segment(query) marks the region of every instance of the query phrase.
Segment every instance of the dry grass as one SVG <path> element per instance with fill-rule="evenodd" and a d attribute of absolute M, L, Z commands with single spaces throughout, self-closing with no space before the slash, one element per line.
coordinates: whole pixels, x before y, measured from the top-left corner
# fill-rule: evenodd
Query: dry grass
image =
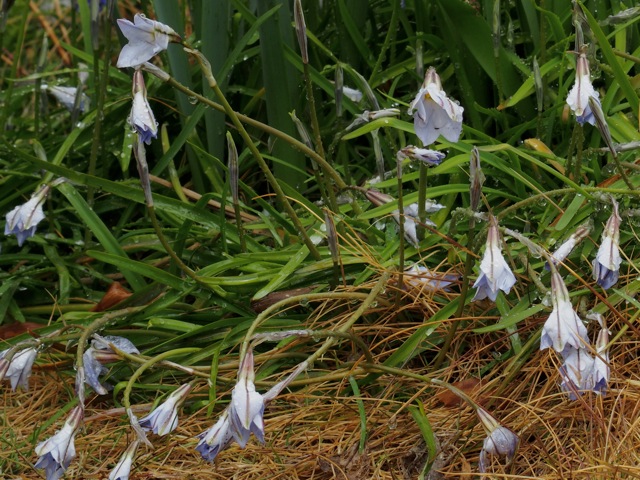
<path fill-rule="evenodd" d="M 351 372 L 361 373 L 357 363 L 363 359 L 346 341 L 324 358 L 305 381 L 267 406 L 265 446 L 252 440 L 244 451 L 234 445 L 221 453 L 213 465 L 202 460 L 195 450 L 195 435 L 207 428 L 215 418 L 206 418 L 206 409 L 183 416 L 179 428 L 167 438 L 154 439 L 155 450 L 140 450 L 131 478 L 182 479 L 186 478 L 241 479 L 416 479 L 427 457 L 425 443 L 407 408 L 416 398 L 423 402 L 440 449 L 431 478 L 471 478 L 477 475 L 477 462 L 484 435 L 472 410 L 466 406 L 444 406 L 432 385 L 405 377 L 382 376 L 373 384 L 361 387 L 362 398 L 354 399 L 347 379 Z M 521 446 L 512 464 L 506 467 L 496 458 L 490 468 L 492 478 L 587 479 L 640 478 L 640 423 L 639 419 L 640 380 L 636 366 L 639 344 L 626 336 L 619 339 L 611 350 L 612 379 L 610 391 L 605 398 L 589 394 L 571 402 L 559 389 L 558 361 L 551 352 L 534 349 L 505 389 L 505 373 L 512 367 L 509 359 L 483 370 L 510 346 L 504 333 L 478 335 L 462 328 L 454 342 L 449 366 L 436 373 L 438 378 L 453 382 L 483 374 L 483 384 L 475 396 L 504 424 L 521 436 Z M 2 400 L 3 419 L 1 464 L 4 478 L 41 478 L 32 466 L 35 461 L 33 433 L 71 398 L 71 379 L 67 374 L 38 371 L 33 374 L 30 391 L 13 393 L 5 388 Z M 68 478 L 105 478 L 128 444 L 131 433 L 121 412 L 106 400 L 99 403 L 94 399 L 88 403 L 86 427 L 75 437 L 78 455 L 68 471 Z M 421 325 L 414 319 L 438 308 L 426 292 L 412 292 L 401 310 L 382 304 L 371 309 L 354 330 L 367 342 L 376 361 L 382 361 Z M 314 329 L 342 322 L 357 306 L 328 302 L 318 306 Z M 434 375 L 427 366 L 434 352 L 428 350 L 404 367 L 414 373 Z M 357 401 L 363 401 L 367 419 L 367 440 L 363 453 L 358 450 L 361 431 Z M 545 317 L 523 321 L 519 332 L 523 338 L 531 338 Z M 614 334 L 621 328 L 628 311 L 610 319 Z M 39 435 L 40 440 L 52 434 L 61 424 L 63 416 Z M 228 386 L 219 391 L 219 399 L 228 400 Z M 388 288 L 387 299 L 392 301 L 396 292 Z M 205 398 L 206 386 L 195 392 Z M 263 355 L 256 364 L 266 361 Z"/>

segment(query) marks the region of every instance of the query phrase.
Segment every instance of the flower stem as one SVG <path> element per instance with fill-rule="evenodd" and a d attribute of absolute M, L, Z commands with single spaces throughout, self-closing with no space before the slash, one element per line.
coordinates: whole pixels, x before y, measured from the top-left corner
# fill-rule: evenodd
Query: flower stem
<path fill-rule="evenodd" d="M 196 50 L 185 48 L 186 52 L 194 56 L 198 61 L 202 67 L 203 73 L 211 88 L 215 93 L 221 102 L 225 112 L 230 118 L 265 175 L 269 183 L 275 191 L 277 197 L 287 212 L 296 229 L 302 237 L 305 244 L 315 260 L 320 260 L 321 256 L 315 245 L 312 241 L 274 175 L 242 124 L 238 116 L 228 102 L 214 77 L 208 62 L 200 52 Z"/>

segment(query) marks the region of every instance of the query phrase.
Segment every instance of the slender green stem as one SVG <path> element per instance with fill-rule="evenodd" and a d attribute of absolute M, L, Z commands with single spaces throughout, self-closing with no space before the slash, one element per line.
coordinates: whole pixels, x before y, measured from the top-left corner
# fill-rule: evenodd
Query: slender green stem
<path fill-rule="evenodd" d="M 420 162 L 419 169 L 418 203 L 418 217 L 421 223 L 416 226 L 416 233 L 419 242 L 424 238 L 425 230 L 422 224 L 425 224 L 427 218 L 425 205 L 426 201 L 428 169 L 428 166 L 424 162 Z"/>
<path fill-rule="evenodd" d="M 185 48 L 186 52 L 194 56 L 198 61 L 202 67 L 203 73 L 213 91 L 221 102 L 225 112 L 230 118 L 265 175 L 267 180 L 274 190 L 278 199 L 285 209 L 298 232 L 302 237 L 305 244 L 315 260 L 320 260 L 321 256 L 317 248 L 309 236 L 307 232 L 277 180 L 241 122 L 238 116 L 227 100 L 214 77 L 208 62 L 199 51 Z"/>
<path fill-rule="evenodd" d="M 261 130 L 266 133 L 282 140 L 288 143 L 309 157 L 319 165 L 332 179 L 335 183 L 338 189 L 345 189 L 349 186 L 342 179 L 337 171 L 321 156 L 316 152 L 297 139 L 283 132 L 240 113 L 234 112 L 235 116 L 243 123 Z M 143 68 L 153 74 L 173 87 L 198 101 L 220 112 L 226 112 L 225 107 L 203 96 L 183 85 L 167 74 L 159 76 L 157 70 L 145 68 L 143 65 Z M 361 207 L 354 200 L 351 205 L 356 214 L 362 213 Z"/>
<path fill-rule="evenodd" d="M 327 293 L 320 293 L 294 296 L 286 298 L 272 305 L 259 314 L 252 323 L 245 335 L 240 354 L 240 358 L 243 358 L 249 346 L 249 344 L 257 329 L 263 322 L 270 318 L 273 313 L 288 305 L 304 302 L 312 302 L 316 301 L 340 299 L 351 301 L 356 300 L 366 300 L 367 294 L 352 292 L 329 292 Z"/>
<path fill-rule="evenodd" d="M 194 348 L 182 348 L 164 352 L 145 361 L 131 376 L 124 391 L 123 398 L 123 404 L 126 410 L 131 408 L 130 399 L 130 395 L 135 382 L 144 372 L 146 370 L 154 365 L 166 360 L 168 358 L 186 354 L 193 353 Z M 199 349 L 195 349 L 195 350 L 199 351 Z"/>

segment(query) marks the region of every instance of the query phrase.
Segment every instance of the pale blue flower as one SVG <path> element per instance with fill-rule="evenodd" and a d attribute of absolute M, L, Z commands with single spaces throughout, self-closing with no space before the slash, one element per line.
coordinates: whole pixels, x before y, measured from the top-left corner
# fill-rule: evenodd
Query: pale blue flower
<path fill-rule="evenodd" d="M 110 473 L 108 480 L 128 480 L 137 448 L 140 442 L 139 440 L 134 440 L 129 446 L 125 452 L 120 459 L 118 463 Z"/>
<path fill-rule="evenodd" d="M 542 329 L 540 348 L 541 350 L 552 347 L 556 351 L 561 353 L 568 347 L 575 349 L 579 349 L 589 344 L 587 330 L 582 321 L 572 307 L 567 289 L 561 277 L 553 265 L 551 275 L 551 296 L 553 309 Z"/>
<path fill-rule="evenodd" d="M 156 21 L 147 18 L 142 14 L 135 14 L 133 23 L 126 19 L 118 19 L 117 23 L 124 36 L 127 38 L 128 42 L 122 49 L 119 56 L 117 64 L 117 68 L 136 67 L 148 61 L 154 56 L 167 48 L 170 41 L 180 41 L 180 37 L 171 27 Z"/>
<path fill-rule="evenodd" d="M 229 409 L 226 409 L 215 424 L 210 428 L 196 437 L 200 439 L 196 449 L 206 461 L 213 461 L 220 452 L 227 447 L 233 438 L 232 428 L 229 419 Z"/>
<path fill-rule="evenodd" d="M 152 139 L 157 138 L 158 126 L 154 115 L 147 98 L 147 93 L 143 75 L 141 70 L 135 70 L 133 78 L 133 102 L 131 112 L 128 121 L 134 130 L 138 133 L 140 140 L 149 145 Z"/>
<path fill-rule="evenodd" d="M 456 102 L 448 98 L 442 87 L 440 79 L 434 68 L 430 67 L 427 72 L 422 87 L 409 107 L 409 114 L 414 115 L 414 126 L 416 134 L 424 145 L 430 145 L 441 135 L 450 142 L 457 142 L 461 134 L 464 109 Z"/>
<path fill-rule="evenodd" d="M 487 459 L 488 456 L 506 456 L 507 462 L 511 462 L 516 452 L 519 445 L 519 438 L 514 432 L 500 424 L 494 417 L 481 407 L 478 407 L 476 412 L 487 435 L 483 443 L 483 447 L 480 453 L 479 462 L 479 469 L 480 473 L 486 473 Z"/>
<path fill-rule="evenodd" d="M 485 251 L 480 266 L 480 274 L 473 286 L 477 289 L 473 301 L 489 298 L 491 301 L 495 301 L 499 290 L 501 290 L 507 295 L 516 282 L 516 278 L 502 254 L 498 226 L 496 219 L 491 216 L 488 232 Z"/>
<path fill-rule="evenodd" d="M 602 288 L 606 290 L 612 287 L 617 281 L 619 277 L 619 270 L 621 263 L 621 256 L 619 250 L 619 230 L 621 219 L 618 213 L 618 206 L 617 202 L 613 201 L 613 211 L 605 226 L 602 236 L 601 244 L 597 253 L 596 257 L 593 261 L 593 277 Z"/>
<path fill-rule="evenodd" d="M 170 394 L 166 401 L 145 417 L 139 420 L 139 425 L 146 431 L 151 431 L 159 436 L 163 436 L 174 430 L 178 424 L 178 409 L 185 400 L 192 388 L 191 384 L 184 384 Z"/>
<path fill-rule="evenodd" d="M 19 246 L 22 246 L 26 239 L 35 235 L 38 223 L 45 218 L 42 206 L 49 191 L 49 187 L 45 186 L 39 190 L 25 203 L 16 207 L 6 215 L 5 235 L 15 235 Z"/>
<path fill-rule="evenodd" d="M 243 449 L 246 445 L 251 433 L 255 435 L 261 443 L 264 443 L 264 428 L 263 417 L 265 405 L 262 395 L 256 392 L 254 382 L 254 371 L 253 352 L 249 350 L 242 361 L 239 369 L 238 380 L 232 392 L 232 399 L 229 408 L 229 418 L 232 428 L 232 433 L 235 440 Z"/>
<path fill-rule="evenodd" d="M 84 416 L 84 410 L 82 406 L 76 406 L 71 412 L 66 421 L 62 429 L 58 431 L 55 435 L 37 445 L 34 452 L 40 457 L 36 463 L 35 468 L 45 470 L 47 480 L 57 480 L 63 476 L 66 470 L 75 456 L 74 438 Z"/>
<path fill-rule="evenodd" d="M 439 165 L 445 157 L 446 155 L 439 151 L 424 148 L 420 148 L 410 145 L 401 149 L 397 154 L 398 158 L 408 158 L 422 162 L 430 166 Z"/>
<path fill-rule="evenodd" d="M 7 366 L 0 367 L 0 372 L 4 370 L 4 374 L 0 376 L 0 380 L 5 379 L 9 379 L 11 384 L 12 390 L 15 391 L 18 386 L 22 387 L 25 391 L 28 390 L 28 381 L 31 374 L 33 364 L 36 358 L 38 353 L 36 348 L 31 347 L 17 351 L 13 356 Z M 9 350 L 6 350 L 0 353 L 0 357 L 2 361 Z"/>
<path fill-rule="evenodd" d="M 91 345 L 83 354 L 83 359 L 84 381 L 93 388 L 96 393 L 100 395 L 104 395 L 108 393 L 109 386 L 101 383 L 99 377 L 108 372 L 107 368 L 102 365 L 105 363 L 118 361 L 122 358 L 113 352 L 109 345 L 111 344 L 118 349 L 126 353 L 133 354 L 139 354 L 140 352 L 131 341 L 125 338 L 117 336 L 108 336 L 102 337 L 96 336 Z"/>
<path fill-rule="evenodd" d="M 600 105 L 599 94 L 594 88 L 591 82 L 588 60 L 585 53 L 580 53 L 577 60 L 575 82 L 567 97 L 567 103 L 576 116 L 576 121 L 582 125 L 586 122 L 594 126 L 596 121 L 589 102 L 590 97 Z"/>

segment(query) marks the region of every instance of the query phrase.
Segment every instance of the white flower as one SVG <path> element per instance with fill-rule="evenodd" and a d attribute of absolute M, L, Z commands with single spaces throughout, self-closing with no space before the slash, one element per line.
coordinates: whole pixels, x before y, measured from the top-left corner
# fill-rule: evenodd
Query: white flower
<path fill-rule="evenodd" d="M 99 381 L 99 376 L 107 372 L 109 370 L 103 366 L 103 363 L 114 362 L 120 360 L 120 357 L 110 348 L 109 344 L 126 353 L 132 353 L 139 354 L 139 351 L 131 341 L 125 338 L 117 336 L 110 336 L 100 337 L 96 336 L 91 345 L 83 354 L 83 359 L 84 381 L 93 388 L 96 393 L 100 395 L 104 395 L 108 393 L 108 389 Z"/>
<path fill-rule="evenodd" d="M 139 420 L 139 424 L 143 429 L 147 431 L 151 430 L 155 434 L 163 436 L 174 430 L 178 424 L 178 409 L 185 400 L 192 387 L 190 384 L 184 384 L 170 394 L 166 401 L 147 416 Z"/>
<path fill-rule="evenodd" d="M 18 386 L 22 387 L 25 391 L 28 390 L 28 380 L 31 374 L 33 364 L 37 356 L 37 349 L 32 347 L 20 350 L 12 357 L 6 370 L 4 375 L 0 375 L 0 380 L 9 378 L 12 389 L 14 392 Z M 3 360 L 8 350 L 4 350 L 6 351 L 0 352 L 0 356 Z"/>
<path fill-rule="evenodd" d="M 593 277 L 602 288 L 607 289 L 611 288 L 617 282 L 619 275 L 619 269 L 621 262 L 621 258 L 619 250 L 619 228 L 621 221 L 618 211 L 618 204 L 614 200 L 612 213 L 605 226 L 602 236 L 602 241 L 595 259 L 593 261 Z"/>
<path fill-rule="evenodd" d="M 143 142 L 150 145 L 152 139 L 157 137 L 158 125 L 148 101 L 146 88 L 143 75 L 141 70 L 135 70 L 133 78 L 133 102 L 131 112 L 128 120 L 133 129 L 137 132 Z"/>
<path fill-rule="evenodd" d="M 134 440 L 129 446 L 125 452 L 120 459 L 118 463 L 110 473 L 108 480 L 128 480 L 132 466 L 134 457 L 138 446 L 140 442 L 139 440 Z"/>
<path fill-rule="evenodd" d="M 170 41 L 180 41 L 179 35 L 170 27 L 159 22 L 148 19 L 143 14 L 135 14 L 133 23 L 126 19 L 118 19 L 117 23 L 123 34 L 129 40 L 128 44 L 123 47 L 120 53 L 117 64 L 117 68 L 136 67 L 151 59 L 154 56 L 167 48 Z"/>
<path fill-rule="evenodd" d="M 609 357 L 607 348 L 609 340 L 609 332 L 607 328 L 602 328 L 598 335 L 596 342 L 596 356 L 594 360 L 592 375 L 592 382 L 593 384 L 591 388 L 596 394 L 605 394 L 607 389 L 610 376 Z"/>
<path fill-rule="evenodd" d="M 45 218 L 42 206 L 49 191 L 49 187 L 45 186 L 38 191 L 25 203 L 16 207 L 6 215 L 5 235 L 12 234 L 16 236 L 19 246 L 22 246 L 26 239 L 35 235 L 37 224 Z"/>
<path fill-rule="evenodd" d="M 232 391 L 232 396 L 231 403 L 229 407 L 229 418 L 232 428 L 233 437 L 240 447 L 245 448 L 251 433 L 254 433 L 260 442 L 264 444 L 264 429 L 263 416 L 265 405 L 262 395 L 256 392 L 254 382 L 254 371 L 253 352 L 249 350 L 240 364 L 237 383 Z"/>
<path fill-rule="evenodd" d="M 579 242 L 585 238 L 590 233 L 590 226 L 586 224 L 577 228 L 575 232 L 571 234 L 569 238 L 556 249 L 551 256 L 551 261 L 556 265 L 559 263 L 563 262 Z M 548 271 L 550 268 L 548 264 L 545 264 L 545 267 Z"/>
<path fill-rule="evenodd" d="M 488 434 L 483 443 L 483 447 L 480 454 L 479 461 L 479 469 L 480 473 L 486 473 L 487 455 L 503 456 L 507 456 L 507 462 L 511 462 L 519 445 L 519 437 L 511 430 L 501 425 L 495 418 L 482 408 L 478 407 L 476 411 L 485 431 Z"/>
<path fill-rule="evenodd" d="M 82 406 L 76 406 L 71 412 L 62 429 L 58 431 L 55 435 L 37 445 L 34 452 L 40 457 L 35 465 L 36 468 L 45 470 L 47 480 L 56 480 L 61 478 L 75 456 L 74 437 L 77 430 L 84 416 L 84 410 Z"/>
<path fill-rule="evenodd" d="M 75 104 L 75 100 L 77 93 L 77 87 L 57 86 L 52 86 L 42 85 L 41 88 L 45 90 L 55 97 L 57 101 L 63 105 L 68 111 L 73 111 Z M 82 113 L 86 111 L 90 108 L 90 100 L 86 94 L 82 93 L 79 105 L 79 111 Z"/>
<path fill-rule="evenodd" d="M 410 145 L 398 151 L 397 156 L 400 159 L 405 158 L 409 158 L 420 161 L 431 166 L 440 164 L 446 155 L 444 153 L 434 150 L 415 147 Z"/>
<path fill-rule="evenodd" d="M 361 101 L 363 96 L 362 92 L 356 89 L 354 89 L 344 86 L 343 89 L 343 94 L 352 101 L 357 103 Z"/>
<path fill-rule="evenodd" d="M 563 379 L 561 384 L 561 388 L 568 393 L 571 400 L 575 400 L 578 394 L 582 394 L 583 391 L 590 390 L 595 386 L 593 381 L 594 357 L 588 352 L 586 348 L 567 348 L 563 354 L 565 362 L 560 368 L 560 372 Z"/>
<path fill-rule="evenodd" d="M 430 67 L 427 72 L 422 87 L 409 107 L 409 114 L 414 115 L 414 127 L 417 135 L 424 145 L 430 145 L 441 135 L 450 142 L 458 142 L 462 131 L 463 109 L 458 103 L 448 98 L 442 87 L 440 79 L 434 68 Z"/>
<path fill-rule="evenodd" d="M 488 298 L 494 302 L 500 289 L 507 295 L 516 282 L 516 278 L 502 254 L 498 226 L 496 219 L 492 215 L 490 222 L 484 255 L 480 265 L 480 274 L 473 286 L 477 291 L 472 301 Z"/>
<path fill-rule="evenodd" d="M 417 248 L 419 244 L 417 234 L 417 225 L 419 221 L 418 203 L 414 203 L 404 207 L 404 231 L 405 239 Z M 436 202 L 429 200 L 425 200 L 425 213 L 435 213 L 446 207 Z M 392 214 L 397 223 L 400 224 L 400 219 L 399 210 L 394 210 Z M 425 224 L 431 226 L 436 227 L 435 223 L 428 219 L 425 219 Z"/>
<path fill-rule="evenodd" d="M 553 309 L 542 329 L 540 348 L 542 350 L 551 347 L 558 352 L 563 352 L 568 345 L 575 349 L 579 349 L 588 344 L 587 330 L 578 315 L 573 309 L 569 299 L 569 294 L 561 276 L 554 267 L 552 267 L 551 280 L 551 296 Z"/>
<path fill-rule="evenodd" d="M 231 426 L 229 419 L 229 409 L 226 409 L 215 424 L 211 428 L 197 436 L 200 440 L 196 449 L 206 461 L 213 461 L 219 453 L 229 444 L 233 437 Z"/>
<path fill-rule="evenodd" d="M 589 103 L 589 98 L 593 98 L 593 100 L 599 103 L 599 94 L 593 87 L 590 77 L 589 65 L 585 53 L 580 53 L 577 61 L 575 82 L 567 97 L 567 103 L 576 116 L 576 120 L 582 125 L 586 122 L 595 125 L 595 118 Z"/>
<path fill-rule="evenodd" d="M 457 275 L 449 274 L 441 274 L 433 272 L 427 267 L 416 264 L 405 271 L 406 276 L 404 277 L 405 281 L 409 286 L 429 292 L 442 291 L 448 291 L 448 286 L 460 279 Z"/>

